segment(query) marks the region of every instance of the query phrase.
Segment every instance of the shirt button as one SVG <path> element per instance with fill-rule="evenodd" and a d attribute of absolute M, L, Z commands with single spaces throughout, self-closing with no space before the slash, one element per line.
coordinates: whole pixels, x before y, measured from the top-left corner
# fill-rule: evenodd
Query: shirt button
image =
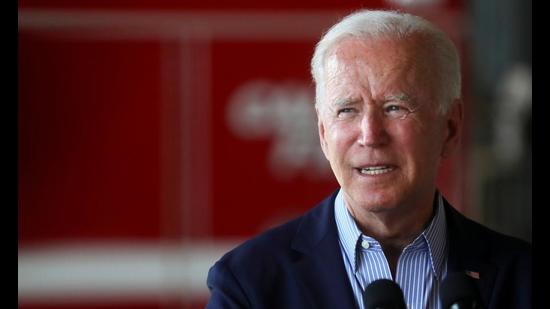
<path fill-rule="evenodd" d="M 361 244 L 364 249 L 368 249 L 370 246 L 369 242 L 365 240 L 363 240 Z"/>

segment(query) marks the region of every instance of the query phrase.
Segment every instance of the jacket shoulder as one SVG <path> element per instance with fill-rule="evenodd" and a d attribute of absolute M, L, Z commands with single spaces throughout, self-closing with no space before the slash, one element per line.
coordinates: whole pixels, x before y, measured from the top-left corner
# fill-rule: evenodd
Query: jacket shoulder
<path fill-rule="evenodd" d="M 252 238 L 245 241 L 225 254 L 218 262 L 226 263 L 231 267 L 238 267 L 248 262 L 258 264 L 262 259 L 273 258 L 286 252 L 289 251 L 292 240 L 295 235 L 300 223 L 302 217 L 299 217 L 288 222 L 268 230 Z"/>
<path fill-rule="evenodd" d="M 458 255 L 468 257 L 470 261 L 475 261 L 479 263 L 498 265 L 499 268 L 509 269 L 515 269 L 530 275 L 532 256 L 531 244 L 523 240 L 496 231 L 464 216 L 446 202 L 446 209 L 447 221 L 451 250 L 450 255 L 454 256 Z"/>
<path fill-rule="evenodd" d="M 269 263 L 272 268 L 274 261 L 278 264 L 283 264 L 294 257 L 297 252 L 292 248 L 296 245 L 300 246 L 304 243 L 308 244 L 316 241 L 327 230 L 332 213 L 331 211 L 337 191 L 304 214 L 287 222 L 266 231 L 242 243 L 224 255 L 218 262 L 226 263 L 228 266 L 238 268 L 248 262 L 255 266 L 259 266 L 263 263 Z"/>
<path fill-rule="evenodd" d="M 288 262 L 291 255 L 290 243 L 300 221 L 300 217 L 287 223 L 269 230 L 239 245 L 222 256 L 209 270 L 206 284 L 212 293 L 206 308 L 245 308 L 254 307 L 266 299 L 270 299 L 262 294 L 279 287 L 276 285 L 283 281 L 284 273 L 289 271 Z M 258 285 L 262 285 L 263 289 L 258 289 Z"/>

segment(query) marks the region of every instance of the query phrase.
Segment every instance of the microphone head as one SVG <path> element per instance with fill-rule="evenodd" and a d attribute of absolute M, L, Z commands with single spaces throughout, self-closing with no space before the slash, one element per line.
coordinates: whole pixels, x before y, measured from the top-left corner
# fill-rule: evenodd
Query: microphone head
<path fill-rule="evenodd" d="M 481 300 L 478 289 L 477 289 L 473 278 L 470 277 L 463 273 L 450 273 L 442 282 L 440 288 L 440 296 L 443 309 L 451 308 L 454 304 L 456 308 L 482 308 L 481 304 Z"/>
<path fill-rule="evenodd" d="M 364 305 L 365 309 L 406 309 L 403 293 L 398 284 L 391 280 L 387 279 L 379 279 L 370 283 L 364 291 L 363 296 Z"/>

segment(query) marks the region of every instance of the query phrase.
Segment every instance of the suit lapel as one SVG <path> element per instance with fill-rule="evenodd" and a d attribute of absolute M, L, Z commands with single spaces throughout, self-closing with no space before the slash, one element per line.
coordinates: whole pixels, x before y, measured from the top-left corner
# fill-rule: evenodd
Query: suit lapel
<path fill-rule="evenodd" d="M 334 200 L 336 193 L 332 195 L 305 216 L 292 243 L 292 248 L 300 253 L 294 265 L 297 276 L 298 283 L 307 297 L 313 308 L 356 308 L 355 300 L 345 268 L 339 244 L 336 224 L 334 216 Z"/>
<path fill-rule="evenodd" d="M 447 221 L 447 226 L 449 241 L 448 273 L 455 272 L 460 272 L 465 273 L 474 278 L 484 304 L 489 304 L 497 272 L 497 268 L 493 265 L 488 263 L 488 247 L 484 241 L 483 235 L 476 235 L 472 231 L 478 230 L 471 227 L 473 223 L 457 211 L 444 199 Z"/>

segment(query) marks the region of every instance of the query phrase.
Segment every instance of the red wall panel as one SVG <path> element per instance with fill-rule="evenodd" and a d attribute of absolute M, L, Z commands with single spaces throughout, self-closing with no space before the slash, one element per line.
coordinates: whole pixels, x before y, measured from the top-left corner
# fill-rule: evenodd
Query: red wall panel
<path fill-rule="evenodd" d="M 19 1 L 24 18 L 20 19 L 18 51 L 19 85 L 19 250 L 32 258 L 36 247 L 67 253 L 55 245 L 79 245 L 119 243 L 130 246 L 146 243 L 162 244 L 173 241 L 184 249 L 187 242 L 207 243 L 236 239 L 232 244 L 306 211 L 338 187 L 321 155 L 317 140 L 313 107 L 313 87 L 309 73 L 309 63 L 315 43 L 323 31 L 341 15 L 359 7 L 354 3 L 327 0 L 312 2 L 285 1 L 268 5 L 255 1 L 244 0 L 225 4 L 212 1 L 114 1 Z M 20 296 L 20 306 L 26 308 L 125 308 L 201 308 L 206 300 L 204 295 L 170 282 L 171 267 L 161 274 L 170 296 L 146 299 L 136 294 L 136 300 L 105 299 L 50 303 L 51 299 L 29 301 Z M 444 1 L 440 14 L 430 13 L 451 27 L 457 26 L 461 1 Z M 456 180 L 438 179 L 445 192 L 450 192 L 452 202 L 462 197 L 464 173 Z M 297 30 L 281 22 L 253 24 L 265 16 L 277 21 L 303 22 L 296 12 L 310 18 L 311 23 Z M 462 171 L 463 156 L 443 165 L 442 176 Z M 204 22 L 206 29 L 197 29 L 177 16 L 181 13 Z M 242 94 L 251 89 L 257 92 L 248 105 L 239 105 Z M 284 129 L 309 132 L 295 140 Z M 385 1 L 370 1 L 358 6 L 389 6 Z M 199 276 L 199 285 L 205 290 L 206 269 Z M 233 13 L 244 14 L 245 22 L 231 17 Z M 197 260 L 214 258 L 209 250 L 204 258 L 199 254 Z M 462 30 L 454 29 L 457 40 L 462 40 Z M 165 250 L 161 248 L 154 252 L 164 259 Z M 202 8 L 225 13 L 222 17 Z M 294 8 L 321 9 L 312 12 Z M 164 18 L 173 24 L 162 25 Z M 143 14 L 126 15 L 139 10 Z M 114 279 L 120 273 L 113 269 Z M 149 20 L 148 12 L 157 19 Z"/>
<path fill-rule="evenodd" d="M 148 43 L 139 43 L 63 41 L 21 33 L 19 43 L 19 234 L 21 245 L 36 241 L 63 240 L 85 238 L 149 238 L 156 239 L 160 238 L 159 201 L 159 115 L 160 111 L 159 56 L 158 46 Z"/>

